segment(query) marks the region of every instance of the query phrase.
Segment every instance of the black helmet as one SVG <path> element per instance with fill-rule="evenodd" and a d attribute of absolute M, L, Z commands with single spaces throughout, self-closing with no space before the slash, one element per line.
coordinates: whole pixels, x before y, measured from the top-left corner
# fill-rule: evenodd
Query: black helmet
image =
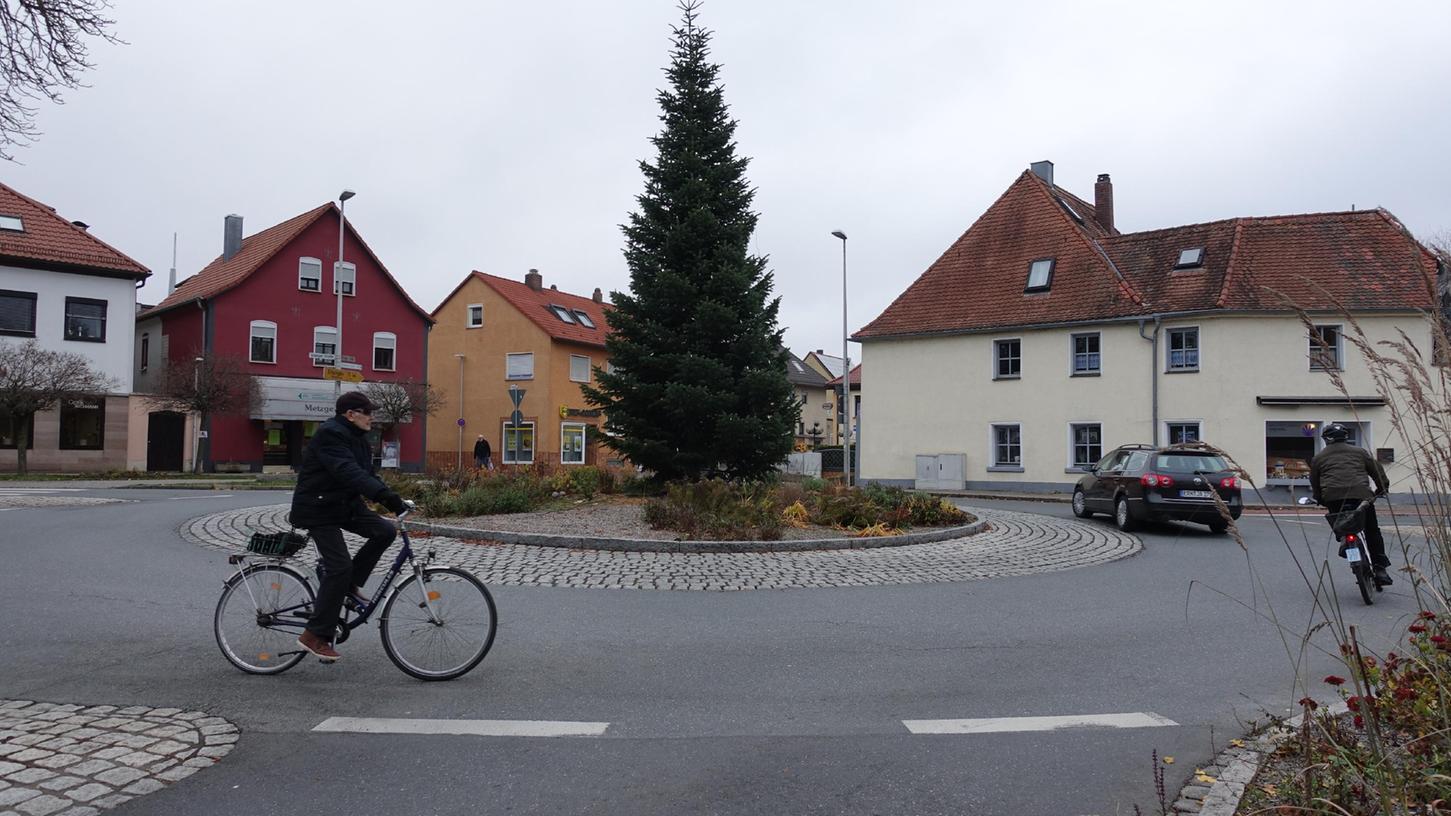
<path fill-rule="evenodd" d="M 1327 443 L 1342 442 L 1348 440 L 1351 435 L 1350 429 L 1346 426 L 1337 422 L 1333 422 L 1326 425 L 1322 432 L 1322 437 Z"/>

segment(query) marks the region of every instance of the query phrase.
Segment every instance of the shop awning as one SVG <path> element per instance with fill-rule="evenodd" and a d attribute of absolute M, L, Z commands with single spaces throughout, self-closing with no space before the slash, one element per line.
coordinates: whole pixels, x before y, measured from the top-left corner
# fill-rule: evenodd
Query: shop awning
<path fill-rule="evenodd" d="M 1358 408 L 1369 407 L 1384 407 L 1385 399 L 1379 396 L 1262 396 L 1255 397 L 1260 406 L 1273 407 L 1325 406 Z"/>

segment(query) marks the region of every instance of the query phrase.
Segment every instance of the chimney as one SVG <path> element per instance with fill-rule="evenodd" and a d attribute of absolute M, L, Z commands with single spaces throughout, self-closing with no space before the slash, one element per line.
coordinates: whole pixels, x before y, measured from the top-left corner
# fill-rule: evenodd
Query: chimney
<path fill-rule="evenodd" d="M 550 288 L 554 291 L 558 291 L 558 289 L 557 284 L 551 284 Z"/>
<path fill-rule="evenodd" d="M 241 250 L 243 239 L 243 220 L 241 215 L 231 214 L 224 218 L 224 239 L 223 260 L 230 260 Z"/>
<path fill-rule="evenodd" d="M 89 224 L 78 220 L 74 220 L 70 222 L 74 226 L 84 231 L 88 231 Z"/>
<path fill-rule="evenodd" d="M 592 299 L 595 303 L 602 303 L 603 297 L 601 289 L 597 287 L 593 290 Z"/>
<path fill-rule="evenodd" d="M 1114 232 L 1113 189 L 1110 176 L 1107 172 L 1098 175 L 1095 187 L 1095 208 L 1097 220 L 1109 232 Z"/>
<path fill-rule="evenodd" d="M 537 269 L 530 269 L 523 280 L 529 288 L 538 291 L 542 289 L 542 276 Z"/>
<path fill-rule="evenodd" d="M 1054 182 L 1054 167 L 1053 162 L 1044 159 L 1043 161 L 1033 162 L 1030 166 L 1031 171 L 1052 187 Z"/>

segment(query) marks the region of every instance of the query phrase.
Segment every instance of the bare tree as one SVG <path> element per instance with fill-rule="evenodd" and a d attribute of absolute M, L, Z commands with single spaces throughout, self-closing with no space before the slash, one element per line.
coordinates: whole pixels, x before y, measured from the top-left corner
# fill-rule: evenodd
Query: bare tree
<path fill-rule="evenodd" d="M 55 409 L 66 401 L 103 394 L 114 386 L 114 380 L 91 367 L 89 359 L 74 353 L 53 351 L 41 348 L 35 339 L 20 343 L 0 342 L 0 414 L 8 417 L 16 439 L 18 473 L 28 473 L 27 449 L 30 444 L 30 429 L 35 414 Z"/>
<path fill-rule="evenodd" d="M 111 6 L 110 0 L 0 0 L 0 77 L 4 87 L 0 91 L 0 159 L 14 160 L 11 148 L 34 141 L 39 135 L 33 120 L 36 110 L 32 103 L 39 100 L 62 104 L 62 91 L 81 87 L 80 74 L 94 67 L 87 49 L 87 39 L 98 38 L 109 43 L 122 43 L 110 31 L 115 21 L 105 15 Z"/>
<path fill-rule="evenodd" d="M 375 418 L 385 433 L 391 431 L 397 424 L 434 415 L 442 404 L 442 394 L 428 383 L 410 379 L 393 382 L 371 382 L 362 389 L 367 398 L 376 405 Z"/>
<path fill-rule="evenodd" d="M 207 355 L 194 354 L 189 358 L 176 359 L 168 365 L 157 392 L 149 398 L 160 406 L 179 411 L 198 414 L 200 423 L 204 425 L 208 417 L 214 415 L 250 416 L 262 406 L 261 388 L 256 378 L 246 370 L 246 364 L 240 357 L 229 355 Z M 205 459 L 203 452 L 208 442 L 199 438 L 195 469 L 199 472 Z"/>

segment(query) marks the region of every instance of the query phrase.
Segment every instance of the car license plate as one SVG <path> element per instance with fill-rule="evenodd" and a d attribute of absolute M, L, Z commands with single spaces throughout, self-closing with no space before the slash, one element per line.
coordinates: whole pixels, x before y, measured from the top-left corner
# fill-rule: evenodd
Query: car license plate
<path fill-rule="evenodd" d="M 1346 550 L 1346 557 L 1348 562 L 1353 564 L 1362 560 L 1359 547 L 1352 546 Z"/>
<path fill-rule="evenodd" d="M 1211 491 L 1197 490 L 1181 490 L 1179 495 L 1183 498 L 1188 498 L 1207 499 L 1211 497 Z"/>

